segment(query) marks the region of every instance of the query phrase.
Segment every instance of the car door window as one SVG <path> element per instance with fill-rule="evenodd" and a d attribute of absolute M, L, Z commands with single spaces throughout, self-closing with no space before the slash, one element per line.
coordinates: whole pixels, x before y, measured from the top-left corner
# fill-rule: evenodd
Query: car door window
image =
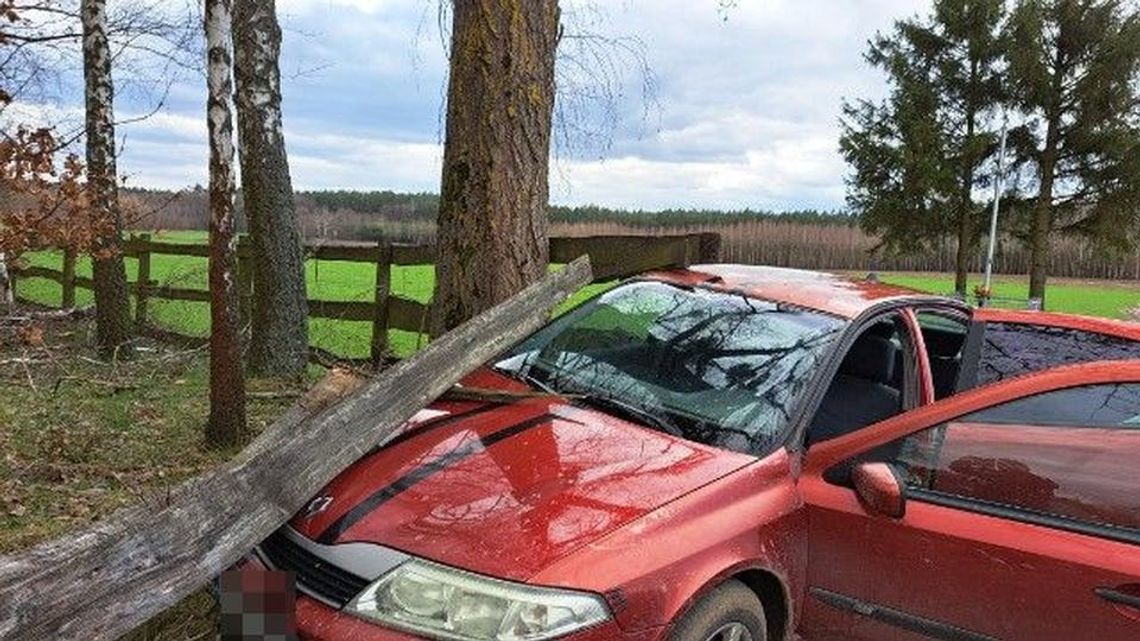
<path fill-rule="evenodd" d="M 877 458 L 892 459 L 902 473 L 912 498 L 1098 535 L 1140 541 L 1140 477 L 1137 466 L 1140 456 L 1140 384 L 1107 384 L 1069 388 L 1027 397 L 982 410 L 910 436 L 877 451 Z"/>
<path fill-rule="evenodd" d="M 1105 360 L 1122 360 L 1140 358 L 1140 343 L 1119 337 L 1078 330 L 1053 327 L 991 322 L 985 326 L 977 384 L 982 385 L 1001 381 L 1012 377 L 1063 365 Z"/>
<path fill-rule="evenodd" d="M 908 397 L 908 391 L 913 393 L 914 386 L 906 384 L 913 376 L 913 364 L 911 344 L 905 325 L 898 316 L 893 315 L 872 325 L 858 336 L 845 355 L 820 404 L 808 429 L 807 445 L 832 439 L 899 414 L 913 403 Z"/>
<path fill-rule="evenodd" d="M 963 352 L 969 325 L 965 318 L 948 312 L 918 311 L 916 316 L 922 335 L 930 368 L 935 401 L 953 395 L 957 387 L 963 360 Z"/>

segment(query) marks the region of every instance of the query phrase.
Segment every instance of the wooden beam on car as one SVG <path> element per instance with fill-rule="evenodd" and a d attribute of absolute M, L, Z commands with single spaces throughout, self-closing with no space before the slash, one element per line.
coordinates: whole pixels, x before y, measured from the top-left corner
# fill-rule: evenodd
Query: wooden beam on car
<path fill-rule="evenodd" d="M 388 440 L 402 424 L 471 371 L 546 323 L 553 307 L 592 279 L 589 260 L 584 256 L 428 345 L 420 352 L 372 378 L 340 400 L 336 400 L 339 384 L 333 380 L 327 393 L 308 397 L 275 423 L 234 460 L 178 487 L 166 501 L 132 507 L 88 528 L 23 552 L 0 558 L 0 639 L 115 639 L 211 580 L 289 519 L 315 493 L 358 458 Z"/>

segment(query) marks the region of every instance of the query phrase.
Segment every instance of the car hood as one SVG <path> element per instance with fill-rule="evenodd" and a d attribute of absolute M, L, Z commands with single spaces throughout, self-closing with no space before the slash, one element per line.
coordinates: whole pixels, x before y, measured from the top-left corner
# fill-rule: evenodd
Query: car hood
<path fill-rule="evenodd" d="M 303 535 L 323 543 L 372 542 L 476 572 L 524 581 L 562 556 L 754 460 L 748 456 L 703 446 L 559 400 L 538 398 L 509 403 L 440 403 L 418 414 L 392 443 L 360 460 L 327 486 L 290 524 Z"/>

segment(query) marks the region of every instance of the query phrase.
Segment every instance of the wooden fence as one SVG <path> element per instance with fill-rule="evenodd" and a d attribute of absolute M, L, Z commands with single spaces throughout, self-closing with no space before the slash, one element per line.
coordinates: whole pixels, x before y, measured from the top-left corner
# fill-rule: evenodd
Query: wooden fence
<path fill-rule="evenodd" d="M 310 318 L 371 322 L 371 353 L 374 363 L 383 358 L 388 352 L 388 329 L 398 329 L 421 333 L 427 332 L 431 306 L 393 294 L 391 287 L 391 266 L 433 264 L 435 260 L 435 246 L 331 241 L 305 244 L 306 256 L 311 259 L 371 264 L 375 266 L 374 298 L 370 301 L 353 301 L 312 299 L 308 301 Z M 648 270 L 719 261 L 721 237 L 715 233 L 696 233 L 684 235 L 651 237 L 641 236 L 558 237 L 550 239 L 550 262 L 568 263 L 582 255 L 590 256 L 595 280 L 602 281 L 629 276 Z M 203 244 L 154 241 L 147 233 L 129 237 L 124 244 L 124 255 L 138 260 L 137 280 L 128 285 L 135 298 L 136 322 L 141 330 L 146 324 L 148 299 L 201 302 L 210 302 L 210 291 L 163 285 L 151 278 L 151 258 L 155 255 L 208 257 L 208 246 Z M 65 255 L 61 270 L 35 266 L 12 270 L 13 290 L 17 279 L 42 278 L 58 282 L 62 288 L 62 307 L 75 307 L 75 289 L 93 289 L 92 278 L 76 275 L 75 255 Z M 241 237 L 238 246 L 238 280 L 243 327 L 249 321 L 253 294 L 252 250 L 248 237 Z"/>

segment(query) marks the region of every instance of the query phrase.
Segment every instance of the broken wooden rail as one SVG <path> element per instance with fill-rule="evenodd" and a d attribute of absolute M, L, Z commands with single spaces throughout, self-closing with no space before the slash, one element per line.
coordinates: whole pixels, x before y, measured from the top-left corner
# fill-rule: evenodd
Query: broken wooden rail
<path fill-rule="evenodd" d="M 95 525 L 21 553 L 0 558 L 0 638 L 33 641 L 41 639 L 112 639 L 124 634 L 208 582 L 288 520 L 309 498 L 366 452 L 387 441 L 413 414 L 452 387 L 460 378 L 545 324 L 553 307 L 592 279 L 589 260 L 583 257 L 435 341 L 415 355 L 382 372 L 339 401 L 327 401 L 328 393 L 308 397 L 279 419 L 232 462 L 178 487 L 161 505 L 142 505 L 126 509 Z"/>
<path fill-rule="evenodd" d="M 389 328 L 426 334 L 430 311 L 428 305 L 396 295 L 391 290 L 393 266 L 432 264 L 435 260 L 435 247 L 428 245 L 406 245 L 381 243 L 325 241 L 308 243 L 305 248 L 307 257 L 318 260 L 375 264 L 374 294 L 371 301 L 341 301 L 309 299 L 309 317 L 371 323 L 371 355 L 375 362 L 387 354 Z M 672 236 L 603 236 L 550 238 L 551 263 L 565 263 L 583 255 L 589 256 L 594 269 L 594 280 L 602 281 L 625 277 L 649 270 L 717 262 L 720 256 L 721 237 L 714 232 Z M 136 300 L 135 310 L 137 326 L 145 326 L 149 299 L 208 302 L 211 296 L 207 290 L 165 285 L 152 279 L 152 256 L 157 255 L 208 257 L 208 246 L 203 244 L 155 241 L 147 233 L 130 237 L 124 244 L 124 255 L 138 260 L 138 279 L 128 285 Z M 75 274 L 75 256 L 65 255 L 62 270 L 35 266 L 12 271 L 19 279 L 42 278 L 58 282 L 62 288 L 62 301 L 65 308 L 74 306 L 76 289 L 93 289 L 93 279 Z M 245 320 L 250 318 L 252 290 L 252 251 L 247 236 L 238 245 L 240 306 Z"/>

